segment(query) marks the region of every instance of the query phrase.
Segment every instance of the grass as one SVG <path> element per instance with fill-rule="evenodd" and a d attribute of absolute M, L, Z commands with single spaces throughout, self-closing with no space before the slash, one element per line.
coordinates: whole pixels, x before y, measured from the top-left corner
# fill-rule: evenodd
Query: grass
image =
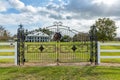
<path fill-rule="evenodd" d="M 100 46 L 102 47 L 100 48 L 104 50 L 105 49 L 112 50 L 110 49 L 115 50 L 119 50 L 120 48 L 120 46 L 112 46 L 108 45 L 110 46 Z"/>
<path fill-rule="evenodd" d="M 111 59 L 101 59 L 101 62 L 108 63 L 120 63 L 120 59 L 118 58 L 113 58 Z"/>
<path fill-rule="evenodd" d="M 101 56 L 120 56 L 120 52 L 108 52 L 110 53 L 106 52 L 101 52 Z"/>
<path fill-rule="evenodd" d="M 109 67 L 105 66 L 107 67 L 101 66 L 56 66 L 40 67 L 34 66 L 36 67 L 0 67 L 0 80 L 120 80 L 120 67 Z"/>
<path fill-rule="evenodd" d="M 0 52 L 0 56 L 14 56 L 14 52 Z"/>
<path fill-rule="evenodd" d="M 0 45 L 0 50 L 13 50 L 15 46 L 6 45 L 2 46 L 4 45 Z M 0 59 L 0 63 L 14 63 L 14 59 L 9 59 L 3 58 L 5 59 Z M 0 52 L 0 56 L 14 56 L 15 53 L 13 52 Z"/>
<path fill-rule="evenodd" d="M 4 59 L 0 59 L 0 63 L 14 63 L 16 61 L 14 59 L 10 59 L 6 58 L 8 59 L 5 58 Z"/>
<path fill-rule="evenodd" d="M 13 49 L 14 49 L 14 46 L 6 45 L 7 46 L 4 45 L 0 45 L 0 50 L 5 49 L 10 49 L 8 50 Z"/>
<path fill-rule="evenodd" d="M 109 59 L 101 59 L 101 62 L 112 63 L 120 63 L 120 58 L 111 58 L 113 59 L 107 58 Z M 120 50 L 120 46 L 113 46 L 115 45 L 111 46 L 110 45 L 108 46 L 101 46 L 101 49 L 104 50 Z M 120 56 L 120 52 L 101 52 L 101 56 Z M 114 43 L 115 43 L 115 42 L 114 41 Z M 118 43 L 118 42 L 117 41 L 117 43 Z"/>

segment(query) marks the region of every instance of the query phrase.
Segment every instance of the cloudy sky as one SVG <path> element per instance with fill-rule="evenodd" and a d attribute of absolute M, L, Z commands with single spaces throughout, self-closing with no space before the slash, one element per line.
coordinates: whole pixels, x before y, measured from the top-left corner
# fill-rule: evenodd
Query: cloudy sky
<path fill-rule="evenodd" d="M 56 21 L 62 21 L 65 26 L 69 26 L 70 28 L 78 30 L 82 32 L 86 32 L 88 31 L 90 26 L 94 24 L 97 19 L 100 18 L 106 17 L 111 19 L 115 21 L 118 28 L 120 25 L 120 0 L 0 0 L 0 25 L 4 26 L 5 28 L 11 32 L 11 34 L 15 34 L 17 30 L 19 24 L 21 23 L 23 24 L 25 29 L 29 29 L 30 30 L 35 29 L 39 27 L 46 27 L 54 24 L 52 23 Z M 120 36 L 120 28 L 117 29 L 118 36 Z"/>

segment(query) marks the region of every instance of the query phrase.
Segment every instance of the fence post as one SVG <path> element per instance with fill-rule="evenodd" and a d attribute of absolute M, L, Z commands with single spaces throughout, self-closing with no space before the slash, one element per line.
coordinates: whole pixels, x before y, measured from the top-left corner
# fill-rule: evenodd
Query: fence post
<path fill-rule="evenodd" d="M 18 60 L 17 62 L 18 58 L 17 60 L 18 56 L 17 53 L 17 42 L 15 42 L 14 46 L 15 44 L 15 50 L 14 48 L 15 52 L 15 65 L 18 65 Z"/>
<path fill-rule="evenodd" d="M 97 47 L 97 52 L 98 50 L 97 57 L 97 63 L 99 66 L 100 62 L 100 42 L 98 42 Z"/>

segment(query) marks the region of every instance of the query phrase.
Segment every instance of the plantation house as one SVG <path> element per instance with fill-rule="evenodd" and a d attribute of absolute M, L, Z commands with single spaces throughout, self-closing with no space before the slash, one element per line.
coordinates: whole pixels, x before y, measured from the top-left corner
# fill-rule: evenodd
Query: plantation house
<path fill-rule="evenodd" d="M 25 39 L 26 42 L 46 42 L 50 41 L 50 39 L 49 35 L 46 34 L 42 32 L 35 32 L 37 33 L 32 33 L 27 35 Z"/>

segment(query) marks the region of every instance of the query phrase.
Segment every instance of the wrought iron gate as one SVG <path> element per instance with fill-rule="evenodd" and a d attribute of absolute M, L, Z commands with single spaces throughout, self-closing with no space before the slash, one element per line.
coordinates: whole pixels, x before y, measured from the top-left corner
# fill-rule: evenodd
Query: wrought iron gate
<path fill-rule="evenodd" d="M 47 42 L 25 42 L 25 37 L 30 33 L 22 28 L 22 25 L 20 25 L 20 28 L 18 30 L 18 49 L 18 63 L 20 66 L 20 61 L 23 65 L 25 61 L 26 62 L 27 62 L 50 63 L 60 63 L 64 62 L 68 63 L 79 62 L 96 62 L 97 54 L 96 56 L 97 50 L 97 42 L 96 29 L 94 26 L 93 29 L 89 32 L 91 33 L 79 33 L 79 32 L 75 30 L 71 30 L 69 27 L 65 26 L 64 26 L 60 23 L 56 23 L 53 25 L 45 28 L 48 29 L 52 32 L 54 32 L 50 35 L 49 36 L 51 41 Z M 61 40 L 63 36 L 73 35 L 74 33 L 74 39 L 73 37 L 69 40 L 63 39 L 65 40 Z M 67 31 L 67 34 L 63 31 L 64 30 L 65 30 L 69 31 L 69 35 Z M 61 32 L 60 29 L 62 29 L 62 30 Z"/>

